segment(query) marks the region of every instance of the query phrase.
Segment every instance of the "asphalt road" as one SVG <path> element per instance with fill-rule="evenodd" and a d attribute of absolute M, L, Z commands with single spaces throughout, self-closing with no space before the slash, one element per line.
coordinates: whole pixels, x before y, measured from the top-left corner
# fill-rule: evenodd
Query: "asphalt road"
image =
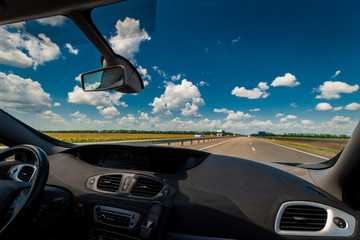
<path fill-rule="evenodd" d="M 283 162 L 306 163 L 315 163 L 322 162 L 326 160 L 326 158 L 279 145 L 271 143 L 261 140 L 255 138 L 247 137 L 238 137 L 234 138 L 226 138 L 209 143 L 195 143 L 192 145 L 185 145 L 184 147 L 200 150 L 215 154 L 224 155 L 249 159 L 262 161 L 275 162 Z"/>

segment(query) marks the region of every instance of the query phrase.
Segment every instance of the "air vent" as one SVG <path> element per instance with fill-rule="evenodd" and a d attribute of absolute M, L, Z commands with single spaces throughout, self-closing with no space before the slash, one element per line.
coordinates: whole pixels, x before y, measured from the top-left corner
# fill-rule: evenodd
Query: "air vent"
<path fill-rule="evenodd" d="M 157 195 L 163 187 L 163 184 L 155 180 L 154 180 L 147 178 L 142 177 L 138 179 L 133 188 L 131 192 L 132 195 L 146 197 L 153 197 Z"/>
<path fill-rule="evenodd" d="M 325 226 L 327 219 L 327 212 L 325 209 L 318 207 L 302 205 L 294 205 L 286 207 L 284 211 L 281 218 L 280 225 L 280 230 L 289 231 L 318 231 L 322 230 Z"/>
<path fill-rule="evenodd" d="M 119 188 L 122 177 L 122 175 L 102 175 L 104 176 L 100 176 L 97 182 L 97 189 L 104 191 L 111 192 L 117 192 L 118 188 Z"/>
<path fill-rule="evenodd" d="M 31 166 L 23 166 L 20 170 L 17 177 L 18 179 L 24 182 L 29 182 L 31 179 L 35 170 L 35 168 Z"/>

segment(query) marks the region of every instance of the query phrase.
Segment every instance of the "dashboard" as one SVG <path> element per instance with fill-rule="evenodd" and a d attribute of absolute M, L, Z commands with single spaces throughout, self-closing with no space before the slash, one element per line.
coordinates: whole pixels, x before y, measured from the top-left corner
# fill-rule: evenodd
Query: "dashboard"
<path fill-rule="evenodd" d="M 66 228 L 71 229 L 73 239 L 229 239 L 350 239 L 357 239 L 358 213 L 334 197 L 306 181 L 274 167 L 249 160 L 211 154 L 195 150 L 166 147 L 97 144 L 75 147 L 49 156 L 50 172 L 45 192 L 48 197 L 54 196 L 50 201 L 63 199 L 62 212 L 68 212 Z M 47 223 L 50 214 L 38 217 L 38 225 Z"/>

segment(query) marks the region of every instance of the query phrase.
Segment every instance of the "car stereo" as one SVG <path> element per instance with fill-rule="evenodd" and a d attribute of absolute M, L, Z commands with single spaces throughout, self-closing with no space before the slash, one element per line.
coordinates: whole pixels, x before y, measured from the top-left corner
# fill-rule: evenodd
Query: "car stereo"
<path fill-rule="evenodd" d="M 116 227 L 128 229 L 133 229 L 136 225 L 138 222 L 140 218 L 140 214 L 136 212 L 131 211 L 112 207 L 98 205 L 94 205 L 94 218 L 95 222 L 96 222 Z"/>

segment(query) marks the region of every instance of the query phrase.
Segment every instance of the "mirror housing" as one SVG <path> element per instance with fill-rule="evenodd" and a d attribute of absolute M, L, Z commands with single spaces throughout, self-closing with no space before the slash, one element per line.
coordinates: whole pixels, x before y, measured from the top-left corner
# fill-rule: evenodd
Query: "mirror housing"
<path fill-rule="evenodd" d="M 81 82 L 83 90 L 87 92 L 91 91 L 95 91 L 114 90 L 123 93 L 136 93 L 142 90 L 144 86 L 142 78 L 137 70 L 133 64 L 125 58 L 116 54 L 109 59 L 102 57 L 101 60 L 104 68 L 99 69 L 88 72 L 81 75 Z"/>
<path fill-rule="evenodd" d="M 125 78 L 124 84 L 120 89 L 119 87 L 116 91 L 124 93 L 137 93 L 144 89 L 144 84 L 142 78 L 140 74 L 133 64 L 128 60 L 120 55 L 114 54 L 111 58 L 107 58 L 101 57 L 101 62 L 104 68 L 119 65 L 123 66 L 125 71 L 124 74 Z"/>
<path fill-rule="evenodd" d="M 119 65 L 113 66 L 95 70 L 85 73 L 81 75 L 81 82 L 83 90 L 87 92 L 92 91 L 96 91 L 113 90 L 117 91 L 119 89 L 120 91 L 122 87 L 124 87 L 126 78 L 125 74 L 125 70 L 124 66 Z"/>

